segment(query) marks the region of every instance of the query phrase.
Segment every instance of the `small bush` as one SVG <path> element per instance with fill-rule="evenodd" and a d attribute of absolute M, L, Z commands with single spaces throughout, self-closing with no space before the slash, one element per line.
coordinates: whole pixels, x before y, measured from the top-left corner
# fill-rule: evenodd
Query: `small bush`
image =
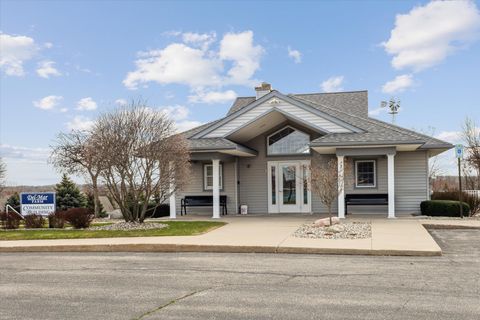
<path fill-rule="evenodd" d="M 7 213 L 5 212 L 0 212 L 0 220 L 2 223 L 2 227 L 6 229 L 18 229 L 20 224 L 21 217 L 17 214 L 12 212 Z"/>
<path fill-rule="evenodd" d="M 63 212 L 57 212 L 50 214 L 48 217 L 49 224 L 49 228 L 55 228 L 60 229 L 64 228 L 65 224 L 65 220 Z"/>
<path fill-rule="evenodd" d="M 88 228 L 94 217 L 94 215 L 92 211 L 88 209 L 84 208 L 70 208 L 63 213 L 65 220 L 66 221 L 72 225 L 75 229 L 79 229 Z"/>
<path fill-rule="evenodd" d="M 423 215 L 432 216 L 460 217 L 460 201 L 442 200 L 430 200 L 421 202 L 421 211 Z M 462 201 L 463 211 L 463 216 L 469 216 L 470 208 L 468 204 Z"/>
<path fill-rule="evenodd" d="M 480 197 L 477 197 L 473 195 L 463 192 L 462 195 L 462 201 L 468 204 L 470 208 L 470 215 L 474 216 L 473 215 L 480 210 Z M 459 201 L 459 193 L 457 189 L 457 191 L 453 190 L 454 191 L 438 192 L 433 192 L 431 196 L 432 201 L 433 200 L 450 200 Z"/>
<path fill-rule="evenodd" d="M 26 229 L 43 228 L 43 227 L 45 220 L 42 215 L 35 214 L 24 215 L 25 223 L 25 227 Z"/>

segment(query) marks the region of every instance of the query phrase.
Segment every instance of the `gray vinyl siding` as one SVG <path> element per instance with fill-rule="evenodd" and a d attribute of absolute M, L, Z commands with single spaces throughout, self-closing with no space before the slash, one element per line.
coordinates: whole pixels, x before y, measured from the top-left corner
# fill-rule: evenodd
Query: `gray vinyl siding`
<path fill-rule="evenodd" d="M 345 194 L 357 194 L 380 193 L 388 193 L 387 162 L 386 156 L 366 156 L 362 157 L 347 157 L 347 165 L 345 169 Z M 376 187 L 355 187 L 355 160 L 376 160 Z"/>
<path fill-rule="evenodd" d="M 206 191 L 203 187 L 203 166 L 205 162 L 199 161 L 191 164 L 190 183 L 182 190 L 176 193 L 176 199 L 177 215 L 180 215 L 180 211 L 181 199 L 186 195 L 213 195 L 211 190 Z M 235 162 L 222 162 L 223 168 L 223 190 L 220 191 L 220 195 L 227 195 L 227 208 L 229 214 L 236 214 L 235 195 Z M 212 207 L 193 207 L 191 208 L 187 208 L 187 212 L 197 214 L 212 215 Z"/>
<path fill-rule="evenodd" d="M 239 158 L 239 205 L 248 205 L 249 213 L 255 214 L 262 213 L 268 213 L 268 196 L 267 165 L 268 161 L 295 160 L 302 160 L 311 159 L 313 155 L 311 156 L 266 156 L 266 135 L 261 135 L 246 143 L 247 146 L 258 151 L 258 156 L 250 158 Z M 326 207 L 322 204 L 317 196 L 312 191 L 312 211 L 316 213 L 323 213 L 327 212 Z M 336 201 L 332 210 L 336 212 L 337 204 Z M 326 156 L 325 159 L 330 158 L 334 156 Z"/>
<path fill-rule="evenodd" d="M 284 112 L 291 114 L 296 117 L 323 129 L 329 132 L 351 132 L 351 130 L 345 128 L 331 121 L 298 107 L 282 101 L 280 104 L 270 104 L 266 102 L 229 121 L 206 135 L 205 138 L 222 137 L 230 132 L 267 112 L 274 107 Z"/>
<path fill-rule="evenodd" d="M 417 151 L 413 152 L 398 152 L 395 157 L 395 185 L 396 213 L 404 213 L 413 212 L 418 213 L 420 210 L 420 203 L 425 200 L 427 200 L 428 186 L 428 159 L 425 151 Z"/>

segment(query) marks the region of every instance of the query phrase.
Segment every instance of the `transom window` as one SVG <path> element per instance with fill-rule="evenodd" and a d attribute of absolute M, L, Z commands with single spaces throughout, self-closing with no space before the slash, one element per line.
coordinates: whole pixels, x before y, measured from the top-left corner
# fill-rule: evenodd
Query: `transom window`
<path fill-rule="evenodd" d="M 267 137 L 267 154 L 270 155 L 295 154 L 310 154 L 310 149 L 309 144 L 310 140 L 309 135 L 293 128 L 288 126 L 280 130 Z"/>
<path fill-rule="evenodd" d="M 207 190 L 212 190 L 213 188 L 213 165 L 211 164 L 205 164 L 204 167 L 204 189 Z M 223 171 L 222 164 L 219 164 L 219 188 L 223 190 Z"/>
<path fill-rule="evenodd" d="M 376 160 L 356 160 L 355 163 L 355 181 L 356 187 L 376 187 Z"/>

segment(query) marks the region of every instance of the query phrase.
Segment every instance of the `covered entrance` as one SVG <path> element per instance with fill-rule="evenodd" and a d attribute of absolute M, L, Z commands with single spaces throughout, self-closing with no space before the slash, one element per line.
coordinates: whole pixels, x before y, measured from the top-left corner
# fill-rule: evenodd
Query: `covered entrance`
<path fill-rule="evenodd" d="M 293 213 L 298 212 L 307 213 L 311 213 L 311 193 L 308 179 L 310 160 L 295 160 L 293 161 L 269 161 L 267 166 L 268 186 L 268 213 Z"/>

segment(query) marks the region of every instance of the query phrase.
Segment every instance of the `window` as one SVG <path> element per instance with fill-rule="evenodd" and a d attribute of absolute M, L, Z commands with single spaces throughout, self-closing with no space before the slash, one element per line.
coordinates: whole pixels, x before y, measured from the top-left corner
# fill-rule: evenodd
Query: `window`
<path fill-rule="evenodd" d="M 355 183 L 356 187 L 376 187 L 376 164 L 375 160 L 356 160 L 355 163 Z"/>
<path fill-rule="evenodd" d="M 212 190 L 213 188 L 213 165 L 211 164 L 205 164 L 204 167 L 204 189 L 207 190 Z M 219 188 L 223 190 L 223 169 L 222 164 L 219 164 Z"/>
<path fill-rule="evenodd" d="M 310 143 L 309 135 L 300 131 L 296 130 L 289 126 L 288 126 L 267 137 L 267 151 L 268 155 L 296 154 L 309 154 L 310 152 L 309 141 Z"/>

